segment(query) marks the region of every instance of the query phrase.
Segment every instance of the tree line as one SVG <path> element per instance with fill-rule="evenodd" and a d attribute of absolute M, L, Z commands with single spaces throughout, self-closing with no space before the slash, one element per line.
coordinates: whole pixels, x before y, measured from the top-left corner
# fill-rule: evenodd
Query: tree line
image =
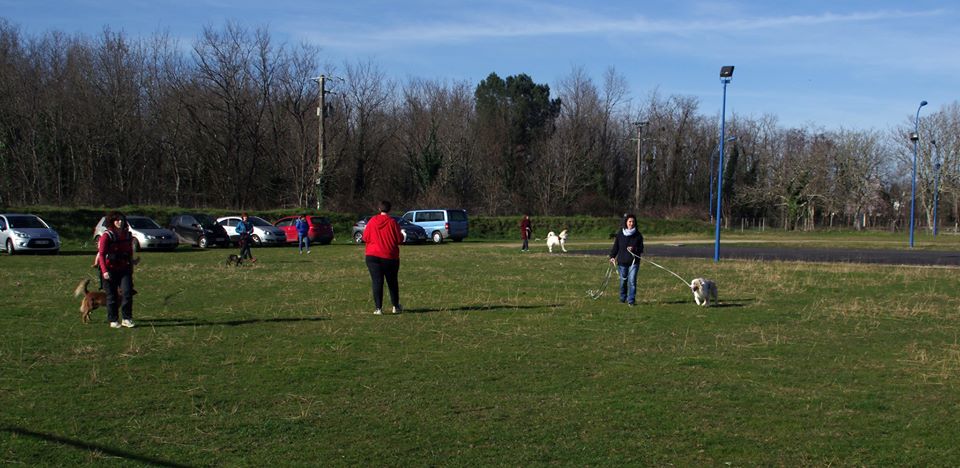
<path fill-rule="evenodd" d="M 719 142 L 719 112 L 704 112 L 696 98 L 647 91 L 643 98 L 632 97 L 625 77 L 611 67 L 597 80 L 576 66 L 552 88 L 523 73 L 504 77 L 494 73 L 477 83 L 411 78 L 397 82 L 370 60 L 333 65 L 323 61 L 322 50 L 316 45 L 276 43 L 267 29 L 250 29 L 233 23 L 204 29 L 188 47 L 162 33 L 140 39 L 106 28 L 95 37 L 53 31 L 31 36 L 0 17 L 0 206 L 48 204 L 112 206 L 132 204 L 249 209 L 312 207 L 317 201 L 319 89 L 311 77 L 330 76 L 324 125 L 323 209 L 366 213 L 381 198 L 406 207 L 439 206 L 463 207 L 476 214 L 607 215 L 632 211 L 637 198 L 641 216 L 711 218 Z M 723 218 L 728 222 L 763 220 L 766 226 L 798 230 L 826 226 L 895 228 L 909 222 L 913 162 L 912 117 L 888 130 L 825 129 L 813 124 L 791 129 L 780 125 L 775 115 L 728 117 L 725 166 L 721 172 Z M 960 105 L 954 102 L 922 115 L 917 163 L 917 212 L 921 227 L 932 223 L 934 184 L 939 189 L 939 225 L 954 227 L 960 215 Z"/>

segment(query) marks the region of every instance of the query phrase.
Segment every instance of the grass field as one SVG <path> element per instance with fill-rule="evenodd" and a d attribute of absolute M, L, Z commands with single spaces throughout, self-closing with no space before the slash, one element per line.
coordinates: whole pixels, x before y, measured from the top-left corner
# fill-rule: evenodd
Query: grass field
<path fill-rule="evenodd" d="M 111 330 L 99 308 L 91 325 L 81 325 L 72 291 L 80 279 L 91 276 L 92 249 L 57 256 L 0 256 L 0 288 L 4 302 L 0 326 L 0 465 L 121 465 L 141 463 L 172 466 L 249 465 L 372 466 L 703 465 L 956 465 L 960 459 L 960 306 L 956 269 L 916 267 L 674 259 L 656 260 L 685 277 L 706 276 L 719 281 L 721 307 L 696 308 L 689 291 L 675 277 L 645 264 L 640 269 L 637 308 L 617 303 L 615 283 L 595 302 L 584 291 L 598 287 L 605 268 L 604 257 L 518 253 L 516 244 L 467 243 L 403 247 L 400 281 L 405 314 L 374 316 L 361 247 L 343 244 L 315 247 L 311 255 L 298 255 L 295 248 L 257 249 L 258 264 L 234 269 L 221 264 L 228 251 L 181 249 L 171 253 L 145 253 L 136 277 L 135 329 Z"/>

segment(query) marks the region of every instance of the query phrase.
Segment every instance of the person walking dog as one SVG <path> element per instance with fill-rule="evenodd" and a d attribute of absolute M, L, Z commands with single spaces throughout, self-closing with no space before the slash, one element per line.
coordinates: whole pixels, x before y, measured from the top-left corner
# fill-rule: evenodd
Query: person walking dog
<path fill-rule="evenodd" d="M 609 261 L 618 268 L 620 283 L 620 303 L 626 302 L 629 306 L 635 306 L 637 274 L 639 268 L 640 258 L 643 252 L 643 235 L 637 230 L 636 215 L 627 213 L 620 231 L 616 235 L 609 256 Z"/>
<path fill-rule="evenodd" d="M 127 228 L 125 216 L 118 212 L 110 212 L 106 218 L 106 229 L 99 239 L 97 259 L 105 286 L 107 317 L 111 328 L 117 328 L 124 327 L 131 328 L 135 326 L 132 315 L 134 290 L 133 281 L 133 273 L 134 261 L 132 257 L 133 249 L 132 238 L 130 232 Z"/>
<path fill-rule="evenodd" d="M 240 258 L 244 260 L 250 259 L 252 263 L 256 263 L 257 260 L 252 255 L 251 247 L 252 241 L 253 226 L 248 217 L 247 213 L 241 213 L 241 220 L 236 227 L 236 231 L 239 235 L 240 253 Z"/>
<path fill-rule="evenodd" d="M 365 244 L 365 262 L 370 274 L 372 283 L 372 293 L 375 305 L 374 314 L 378 315 L 382 314 L 383 300 L 383 285 L 385 280 L 389 290 L 394 315 L 402 312 L 399 295 L 398 275 L 400 264 L 400 258 L 399 247 L 403 240 L 403 236 L 398 224 L 392 217 L 388 215 L 391 205 L 389 201 L 381 201 L 378 208 L 380 213 L 370 218 L 363 232 L 362 239 Z"/>

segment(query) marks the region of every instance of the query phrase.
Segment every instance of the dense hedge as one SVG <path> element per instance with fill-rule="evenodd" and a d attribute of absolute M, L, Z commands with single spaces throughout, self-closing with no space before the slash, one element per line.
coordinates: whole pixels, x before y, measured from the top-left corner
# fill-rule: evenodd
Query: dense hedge
<path fill-rule="evenodd" d="M 0 208 L 0 212 L 16 212 L 36 214 L 53 226 L 64 239 L 83 241 L 91 237 L 94 226 L 101 216 L 115 208 L 94 208 L 90 207 L 72 208 L 41 206 L 26 207 Z M 585 239 L 608 238 L 614 234 L 620 223 L 619 218 L 606 217 L 602 218 L 577 216 L 579 217 L 533 217 L 534 238 L 545 238 L 549 231 L 559 232 L 564 229 L 568 230 L 572 238 Z M 492 240 L 519 239 L 520 216 L 475 216 L 470 218 L 470 234 L 468 240 Z M 681 220 L 639 219 L 640 231 L 646 235 L 658 235 L 687 233 L 710 234 L 711 226 L 700 221 Z M 188 212 L 201 212 L 217 217 L 239 214 L 236 210 L 210 209 L 202 210 L 155 206 L 125 206 L 116 208 L 124 213 L 148 216 L 164 226 L 173 215 Z M 320 212 L 306 209 L 305 214 L 327 216 L 333 224 L 337 241 L 349 241 L 352 226 L 363 214 Z M 258 216 L 272 222 L 281 217 L 301 213 L 294 210 L 249 211 L 251 216 Z"/>

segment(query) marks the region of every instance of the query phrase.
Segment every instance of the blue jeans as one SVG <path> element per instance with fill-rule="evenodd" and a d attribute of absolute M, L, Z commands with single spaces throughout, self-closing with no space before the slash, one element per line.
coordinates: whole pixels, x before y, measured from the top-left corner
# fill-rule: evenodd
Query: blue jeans
<path fill-rule="evenodd" d="M 306 234 L 298 234 L 298 247 L 301 254 L 305 247 L 309 252 L 309 236 Z"/>
<path fill-rule="evenodd" d="M 634 262 L 632 265 L 617 265 L 619 274 L 620 294 L 620 302 L 626 302 L 630 304 L 635 304 L 636 294 L 637 273 L 640 265 Z"/>
<path fill-rule="evenodd" d="M 118 271 L 116 272 L 110 272 L 110 279 L 104 279 L 105 286 L 107 317 L 109 322 L 118 322 L 118 316 L 122 315 L 122 319 L 132 320 L 133 294 L 133 288 L 132 271 Z"/>

